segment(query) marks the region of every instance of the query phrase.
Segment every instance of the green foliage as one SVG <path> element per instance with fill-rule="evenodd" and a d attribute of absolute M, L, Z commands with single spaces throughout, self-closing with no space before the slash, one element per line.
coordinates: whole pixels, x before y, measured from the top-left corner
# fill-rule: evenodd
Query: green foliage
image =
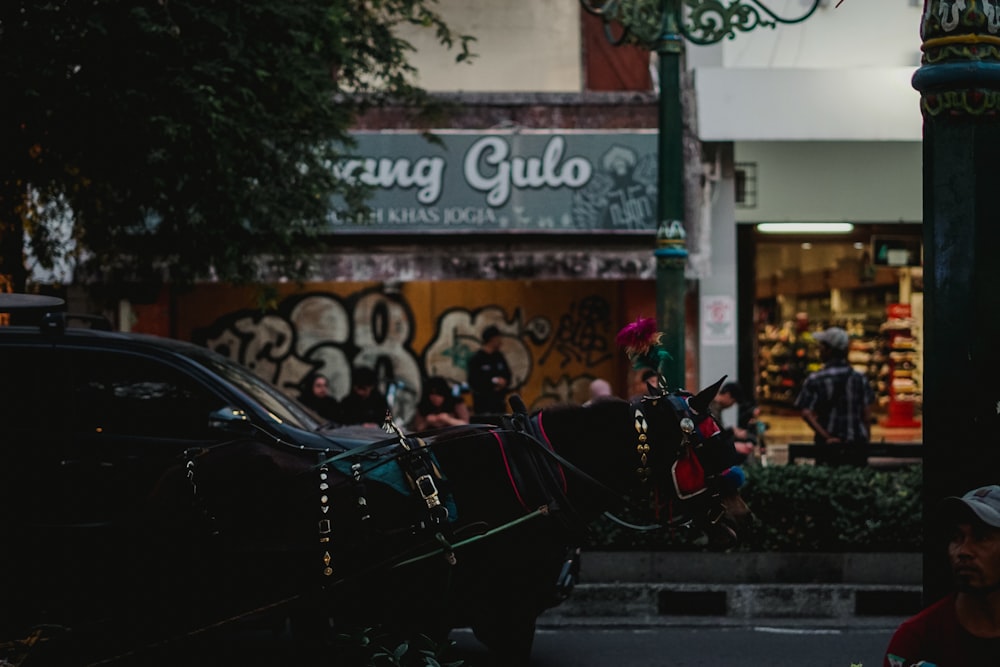
<path fill-rule="evenodd" d="M 923 548 L 922 495 L 922 466 L 912 466 L 890 471 L 870 468 L 811 466 L 749 467 L 742 495 L 755 516 L 755 531 L 739 549 L 749 551 L 821 552 L 864 552 L 919 551 Z M 634 531 L 603 518 L 591 526 L 587 548 L 594 550 L 686 550 L 703 548 L 698 533 L 682 530 Z M 648 503 L 633 501 L 620 514 L 621 518 L 636 524 L 649 524 L 651 519 Z M 660 521 L 669 517 L 661 511 Z"/>
<path fill-rule="evenodd" d="M 891 471 L 882 471 L 866 467 L 774 466 L 751 469 L 743 495 L 758 521 L 751 547 L 757 550 L 800 551 L 921 551 L 923 537 L 922 504 L 922 466 L 913 466 Z"/>
<path fill-rule="evenodd" d="M 450 640 L 438 643 L 424 635 L 419 635 L 412 639 L 403 639 L 395 638 L 376 628 L 369 627 L 350 634 L 344 634 L 337 636 L 335 644 L 335 664 L 363 665 L 367 667 L 461 667 L 465 661 L 444 661 L 456 643 Z"/>
<path fill-rule="evenodd" d="M 306 274 L 309 258 L 326 232 L 333 200 L 346 212 L 364 209 L 365 188 L 336 179 L 331 167 L 350 146 L 348 131 L 360 111 L 392 100 L 424 108 L 430 98 L 411 83 L 414 71 L 407 61 L 413 46 L 397 36 L 399 26 L 410 24 L 433 31 L 443 46 L 457 48 L 459 61 L 469 58 L 469 37 L 453 34 L 432 8 L 434 0 L 382 0 L 373 3 L 338 0 L 248 0 L 234 4 L 201 0 L 51 0 L 8 0 L 0 4 L 0 84 L 5 92 L 0 117 L 0 231 L 27 228 L 38 261 L 48 266 L 59 252 L 53 231 L 63 219 L 52 207 L 72 210 L 74 239 L 93 276 L 111 285 L 120 280 L 186 283 L 208 276 L 239 282 L 255 282 L 269 269 L 295 279 Z"/>

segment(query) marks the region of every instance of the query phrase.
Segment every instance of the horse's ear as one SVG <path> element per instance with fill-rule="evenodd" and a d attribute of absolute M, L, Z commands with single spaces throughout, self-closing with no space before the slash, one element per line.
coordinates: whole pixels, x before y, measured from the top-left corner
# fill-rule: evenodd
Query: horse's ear
<path fill-rule="evenodd" d="M 728 376 L 723 375 L 715 384 L 702 390 L 695 396 L 689 400 L 689 404 L 697 413 L 702 414 L 707 413 L 709 405 L 715 398 L 720 388 Z"/>

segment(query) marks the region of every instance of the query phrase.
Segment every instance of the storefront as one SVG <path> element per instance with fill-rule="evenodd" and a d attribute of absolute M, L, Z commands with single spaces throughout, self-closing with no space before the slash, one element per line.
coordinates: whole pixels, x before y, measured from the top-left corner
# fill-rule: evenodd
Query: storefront
<path fill-rule="evenodd" d="M 855 369 L 867 375 L 877 395 L 874 410 L 880 429 L 912 429 L 920 427 L 922 347 L 921 325 L 923 316 L 921 225 L 912 224 L 853 224 L 845 231 L 830 233 L 787 233 L 788 225 L 778 227 L 780 233 L 768 233 L 766 225 L 741 225 L 740 242 L 740 279 L 747 315 L 742 360 L 747 360 L 741 376 L 755 378 L 754 391 L 766 416 L 798 415 L 793 405 L 805 376 L 821 366 L 817 345 L 810 335 L 828 326 L 843 326 L 851 336 L 848 360 Z"/>
<path fill-rule="evenodd" d="M 616 395 L 627 396 L 632 372 L 613 338 L 623 323 L 655 314 L 656 154 L 655 130 L 523 130 L 440 130 L 433 142 L 413 130 L 356 132 L 354 152 L 335 168 L 342 179 L 354 179 L 373 187 L 368 212 L 356 219 L 331 218 L 331 234 L 317 250 L 314 275 L 301 284 L 278 280 L 269 286 L 269 302 L 262 308 L 255 290 L 207 283 L 166 303 L 133 306 L 134 330 L 167 334 L 203 344 L 241 362 L 294 397 L 304 374 L 313 369 L 327 377 L 335 398 L 349 392 L 352 367 L 376 368 L 382 386 L 396 385 L 396 413 L 403 424 L 412 414 L 427 376 L 441 376 L 458 386 L 466 381 L 466 360 L 478 349 L 484 328 L 499 327 L 513 376 L 511 387 L 532 409 L 558 402 L 584 402 L 592 379 L 609 380 Z"/>

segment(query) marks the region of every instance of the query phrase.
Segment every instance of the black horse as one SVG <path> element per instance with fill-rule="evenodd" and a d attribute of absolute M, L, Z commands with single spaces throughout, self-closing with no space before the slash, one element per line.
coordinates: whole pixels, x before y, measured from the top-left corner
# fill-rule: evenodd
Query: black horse
<path fill-rule="evenodd" d="M 158 622 L 165 626 L 206 624 L 287 602 L 300 628 L 313 622 L 318 627 L 378 626 L 442 637 L 453 627 L 469 627 L 491 651 L 519 661 L 530 654 L 538 614 L 565 599 L 576 573 L 575 553 L 586 525 L 630 496 L 656 499 L 664 515 L 702 527 L 716 545 L 729 546 L 749 524 L 749 513 L 728 473 L 737 458 L 707 410 L 718 383 L 696 395 L 655 393 L 630 403 L 614 398 L 583 406 L 555 406 L 530 415 L 517 409 L 501 426 L 473 425 L 403 436 L 376 429 L 334 430 L 330 450 L 319 452 L 246 437 L 192 454 L 184 465 L 163 479 L 155 498 L 157 553 L 173 562 L 191 564 L 182 577 L 164 578 Z"/>

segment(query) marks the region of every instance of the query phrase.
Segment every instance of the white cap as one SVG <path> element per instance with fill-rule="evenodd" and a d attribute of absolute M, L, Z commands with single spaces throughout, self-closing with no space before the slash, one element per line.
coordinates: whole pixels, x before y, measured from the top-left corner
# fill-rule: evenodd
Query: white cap
<path fill-rule="evenodd" d="M 946 511 L 965 510 L 970 510 L 981 520 L 986 524 L 993 527 L 1000 528 L 1000 486 L 992 485 L 978 488 L 970 491 L 960 498 L 956 496 L 945 498 L 942 506 Z"/>

